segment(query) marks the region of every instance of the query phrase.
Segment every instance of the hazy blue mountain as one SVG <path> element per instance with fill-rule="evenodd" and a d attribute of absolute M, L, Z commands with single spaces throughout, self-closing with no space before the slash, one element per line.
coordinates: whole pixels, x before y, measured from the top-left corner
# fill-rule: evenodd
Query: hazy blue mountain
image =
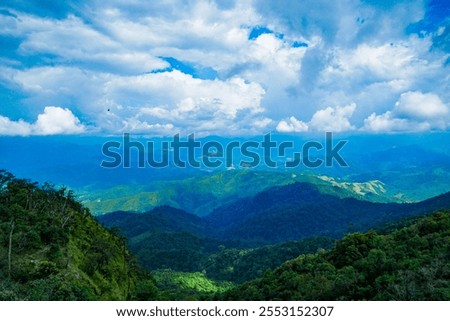
<path fill-rule="evenodd" d="M 155 202 L 148 194 L 157 191 L 161 182 L 169 182 L 209 177 L 225 170 L 225 165 L 216 169 L 200 168 L 178 168 L 172 164 L 164 169 L 146 168 L 137 168 L 137 155 L 132 153 L 131 168 L 120 167 L 112 169 L 100 167 L 101 161 L 107 159 L 102 154 L 102 145 L 109 141 L 121 142 L 123 137 L 61 136 L 50 137 L 0 137 L 0 167 L 15 173 L 19 177 L 30 177 L 39 181 L 50 181 L 75 189 L 81 200 L 97 214 L 119 210 L 132 210 L 145 211 L 159 205 L 171 205 L 197 214 L 206 212 L 197 205 L 208 199 L 213 200 L 210 207 L 217 207 L 225 204 L 220 197 L 199 193 L 194 197 L 188 196 L 194 204 L 188 204 L 182 197 L 178 200 L 179 191 L 175 190 L 177 197 L 160 194 Z M 403 135 L 334 135 L 336 141 L 343 140 L 348 141 L 342 150 L 342 154 L 349 167 L 332 166 L 313 169 L 302 166 L 291 170 L 284 167 L 284 163 L 292 155 L 278 156 L 272 150 L 272 156 L 279 167 L 271 168 L 262 165 L 252 170 L 275 172 L 332 177 L 341 182 L 360 183 L 375 181 L 383 183 L 386 190 L 385 200 L 415 201 L 427 199 L 450 190 L 450 133 L 424 133 Z M 301 151 L 301 147 L 305 142 L 313 140 L 324 143 L 324 135 L 277 135 L 271 137 L 278 143 L 292 141 L 297 151 Z M 263 136 L 234 138 L 213 136 L 200 139 L 201 143 L 214 140 L 225 146 L 232 141 L 244 142 L 250 140 L 261 143 Z M 149 141 L 153 141 L 155 157 L 159 157 L 163 151 L 160 143 L 171 139 L 166 137 L 158 138 L 132 137 L 145 145 Z M 249 160 L 235 151 L 233 161 L 234 168 L 239 171 L 239 163 Z M 244 192 L 249 189 L 238 182 L 237 188 Z M 269 187 L 267 183 L 260 190 L 254 188 L 255 193 Z M 322 156 L 323 151 L 318 151 L 311 156 Z M 262 149 L 255 149 L 260 157 L 263 153 Z M 197 152 L 196 157 L 199 161 L 201 155 Z M 215 187 L 207 184 L 204 189 Z M 280 182 L 268 182 L 276 185 Z"/>

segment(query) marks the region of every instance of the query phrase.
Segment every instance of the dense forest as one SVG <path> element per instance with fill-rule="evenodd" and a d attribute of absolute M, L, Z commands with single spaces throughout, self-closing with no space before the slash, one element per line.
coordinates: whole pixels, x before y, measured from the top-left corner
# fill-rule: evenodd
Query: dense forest
<path fill-rule="evenodd" d="M 373 231 L 365 233 L 353 233 L 336 242 L 332 250 L 310 255 L 303 255 L 282 265 L 273 271 L 268 271 L 263 277 L 231 289 L 219 298 L 226 300 L 450 300 L 450 211 L 443 211 L 421 219 L 412 225 L 406 226 L 388 234 L 381 235 Z"/>
<path fill-rule="evenodd" d="M 202 218 L 168 206 L 158 207 L 147 213 L 116 212 L 96 218 L 67 189 L 16 178 L 8 172 L 0 171 L 0 300 L 324 300 L 450 300 L 450 193 L 416 204 L 379 204 L 321 194 L 313 185 L 301 183 L 270 189 L 251 198 L 246 198 L 213 211 L 210 216 Z M 251 238 L 245 230 L 255 220 L 262 223 L 253 226 Z M 273 232 L 266 236 L 270 224 Z M 269 218 L 285 218 L 277 222 Z M 304 232 L 312 228 L 314 233 Z M 324 223 L 319 226 L 315 219 Z"/>
<path fill-rule="evenodd" d="M 0 300 L 108 300 L 151 299 L 157 296 L 157 290 L 153 279 L 139 268 L 134 257 L 129 252 L 124 238 L 100 225 L 80 203 L 75 200 L 73 193 L 63 188 L 59 190 L 48 184 L 40 185 L 31 181 L 17 178 L 5 171 L 0 171 Z"/>

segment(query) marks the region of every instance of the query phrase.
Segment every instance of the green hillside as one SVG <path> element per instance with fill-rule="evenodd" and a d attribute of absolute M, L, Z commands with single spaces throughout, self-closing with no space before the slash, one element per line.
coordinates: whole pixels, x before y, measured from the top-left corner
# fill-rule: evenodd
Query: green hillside
<path fill-rule="evenodd" d="M 450 211 L 442 211 L 421 219 L 412 224 L 384 235 L 374 232 L 350 234 L 336 243 L 332 250 L 310 255 L 303 255 L 282 265 L 273 271 L 267 273 L 261 278 L 244 284 L 226 292 L 220 299 L 231 300 L 450 300 Z"/>
<path fill-rule="evenodd" d="M 47 184 L 41 186 L 27 180 L 17 179 L 5 171 L 0 171 L 0 300 L 108 300 L 149 299 L 155 297 L 157 293 L 153 280 L 139 269 L 134 258 L 130 254 L 123 238 L 101 226 L 90 214 L 88 210 L 75 200 L 73 194 L 63 189 L 56 189 Z"/>

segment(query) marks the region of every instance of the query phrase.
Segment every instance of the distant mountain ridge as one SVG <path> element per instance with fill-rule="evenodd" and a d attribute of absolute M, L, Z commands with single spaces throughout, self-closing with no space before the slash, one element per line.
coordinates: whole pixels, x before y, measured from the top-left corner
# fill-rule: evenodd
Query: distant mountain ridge
<path fill-rule="evenodd" d="M 152 168 L 122 167 L 107 169 L 100 166 L 103 159 L 102 146 L 107 141 L 121 141 L 123 137 L 58 136 L 34 137 L 0 137 L 0 148 L 2 152 L 0 167 L 15 173 L 17 177 L 31 177 L 42 182 L 48 181 L 66 186 L 74 190 L 83 204 L 89 208 L 94 215 L 98 215 L 119 210 L 144 212 L 161 205 L 169 205 L 200 216 L 206 216 L 211 210 L 233 202 L 239 198 L 255 195 L 268 187 L 284 185 L 297 181 L 340 187 L 339 194 L 349 193 L 346 197 L 354 197 L 377 202 L 411 202 L 424 200 L 450 190 L 450 150 L 449 146 L 450 132 L 395 135 L 356 135 L 348 137 L 343 134 L 336 134 L 335 139 L 349 141 L 341 152 L 349 167 L 338 166 L 314 168 L 300 167 L 292 170 L 284 167 L 285 162 L 291 155 L 279 156 L 273 155 L 278 167 L 270 168 L 262 166 L 252 169 L 239 168 L 239 163 L 246 160 L 238 155 L 233 160 L 234 170 L 203 168 L 180 168 L 171 165 L 163 170 Z M 323 141 L 323 135 L 285 135 L 273 134 L 272 139 L 279 143 L 291 141 L 300 146 L 308 141 Z M 243 142 L 247 140 L 261 141 L 262 136 L 240 138 L 210 136 L 202 138 L 202 142 L 214 140 L 225 146 L 232 141 Z M 159 147 L 162 140 L 169 141 L 171 137 L 133 137 L 140 142 L 152 141 Z M 157 158 L 161 150 L 155 150 Z"/>
<path fill-rule="evenodd" d="M 212 173 L 207 175 L 179 180 L 165 181 L 153 181 L 147 185 L 129 186 L 119 186 L 106 190 L 94 192 L 82 191 L 82 202 L 97 214 L 116 211 L 117 209 L 132 211 L 143 212 L 162 205 L 167 205 L 185 210 L 199 216 L 205 216 L 209 214 L 215 209 L 243 198 L 253 196 L 271 187 L 288 185 L 297 182 L 307 182 L 318 186 L 322 193 L 334 195 L 342 198 L 351 197 L 378 202 L 392 202 L 397 200 L 393 197 L 387 196 L 385 187 L 381 181 L 355 182 L 349 182 L 337 180 L 331 177 L 293 172 L 263 172 L 247 170 L 232 170 Z"/>
<path fill-rule="evenodd" d="M 375 226 L 400 219 L 406 216 L 412 216 L 445 208 L 450 208 L 450 192 L 423 202 L 409 204 L 387 203 L 375 203 L 349 198 L 342 199 L 332 195 L 322 194 L 316 186 L 306 183 L 295 183 L 287 186 L 271 188 L 253 197 L 243 199 L 214 211 L 206 218 L 214 230 L 225 239 L 237 239 L 266 243 L 273 243 L 320 235 L 338 237 L 349 231 L 364 231 Z"/>
<path fill-rule="evenodd" d="M 251 245 L 271 244 L 314 236 L 324 236 L 339 237 L 348 232 L 355 231 L 365 231 L 371 228 L 407 217 L 413 216 L 442 209 L 450 208 L 450 192 L 422 202 L 409 204 L 389 203 L 374 203 L 351 198 L 340 198 L 336 196 L 321 193 L 320 188 L 312 184 L 296 182 L 285 186 L 272 187 L 254 196 L 243 198 L 214 210 L 211 214 L 203 218 L 166 206 L 158 207 L 151 211 L 141 214 L 120 212 L 98 216 L 99 221 L 108 226 L 119 226 L 125 234 L 131 237 L 136 237 L 141 234 L 152 231 L 175 232 L 186 232 L 206 238 L 233 242 L 241 242 Z"/>

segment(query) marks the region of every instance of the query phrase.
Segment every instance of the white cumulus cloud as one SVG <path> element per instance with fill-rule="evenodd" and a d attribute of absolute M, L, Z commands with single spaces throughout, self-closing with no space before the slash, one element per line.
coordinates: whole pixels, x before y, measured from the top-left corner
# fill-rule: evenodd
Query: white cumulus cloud
<path fill-rule="evenodd" d="M 314 130 L 319 131 L 330 131 L 339 132 L 351 130 L 356 128 L 351 124 L 349 119 L 353 114 L 356 108 L 356 104 L 353 103 L 349 105 L 342 107 L 338 106 L 334 108 L 330 107 L 317 111 L 313 116 L 309 124 Z"/>
<path fill-rule="evenodd" d="M 23 120 L 13 121 L 6 117 L 0 115 L 0 135 L 9 136 L 26 136 L 30 135 L 31 131 L 31 125 Z"/>
<path fill-rule="evenodd" d="M 283 120 L 279 122 L 276 129 L 280 132 L 302 132 L 310 130 L 313 131 L 330 131 L 339 132 L 353 130 L 356 128 L 351 124 L 350 120 L 356 108 L 356 103 L 350 103 L 352 104 L 342 107 L 338 106 L 334 107 L 329 107 L 315 112 L 310 121 L 308 123 L 298 120 L 292 116 L 287 120 Z"/>
<path fill-rule="evenodd" d="M 431 93 L 413 92 L 412 91 L 401 94 L 393 109 L 384 113 L 379 115 L 373 113 L 365 119 L 363 130 L 374 132 L 394 132 L 398 131 L 417 132 L 431 130 L 444 130 L 448 128 L 450 124 L 449 109 L 436 94 Z"/>
<path fill-rule="evenodd" d="M 68 134 L 73 134 L 80 133 L 84 132 L 85 128 L 80 122 L 80 121 L 68 108 L 64 108 L 51 106 L 47 106 L 42 114 L 38 115 L 37 120 L 33 127 L 34 133 L 40 135 Z"/>
<path fill-rule="evenodd" d="M 449 109 L 441 100 L 438 95 L 431 93 L 412 92 L 410 91 L 405 93 L 401 94 L 400 98 L 397 102 L 394 109 L 396 115 L 411 118 L 420 119 L 418 120 L 429 119 L 435 119 L 445 117 L 449 114 Z"/>
<path fill-rule="evenodd" d="M 308 126 L 305 122 L 298 120 L 293 116 L 291 116 L 287 121 L 283 120 L 279 122 L 276 128 L 277 131 L 282 132 L 303 132 L 308 131 Z"/>
<path fill-rule="evenodd" d="M 39 114 L 35 123 L 31 124 L 23 120 L 13 121 L 6 117 L 0 115 L 0 135 L 11 136 L 47 135 L 66 134 L 77 134 L 85 132 L 85 127 L 80 121 L 69 109 L 60 107 L 47 106 L 42 114 Z"/>

